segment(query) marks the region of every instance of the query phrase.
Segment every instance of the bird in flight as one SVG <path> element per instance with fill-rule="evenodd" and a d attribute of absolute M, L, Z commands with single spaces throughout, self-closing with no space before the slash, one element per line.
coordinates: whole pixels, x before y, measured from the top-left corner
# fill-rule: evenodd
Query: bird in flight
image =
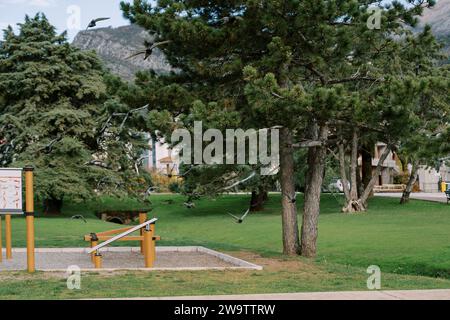
<path fill-rule="evenodd" d="M 283 196 L 284 194 L 288 199 L 290 202 L 291 203 L 296 203 L 297 193 L 294 192 L 294 197 L 292 197 L 289 195 L 283 192 Z"/>
<path fill-rule="evenodd" d="M 88 30 L 90 28 L 96 27 L 98 22 L 107 20 L 111 19 L 108 17 L 104 17 L 106 18 L 99 18 L 91 20 L 91 21 L 87 27 L 86 30 Z"/>
<path fill-rule="evenodd" d="M 144 55 L 144 61 L 148 59 L 152 54 L 154 49 L 162 45 L 167 44 L 171 42 L 171 40 L 167 40 L 165 41 L 154 43 L 150 43 L 146 41 L 145 43 L 146 49 L 142 51 L 140 51 L 126 58 L 126 59 L 130 59 L 137 56 L 142 55 Z"/>
<path fill-rule="evenodd" d="M 192 202 L 186 202 L 185 201 L 184 206 L 189 209 L 195 208 L 195 204 Z"/>
<path fill-rule="evenodd" d="M 71 220 L 82 220 L 86 223 L 87 223 L 86 219 L 81 215 L 75 215 L 71 217 Z"/>
<path fill-rule="evenodd" d="M 154 186 L 149 187 L 146 191 L 145 194 L 147 196 L 151 195 L 151 194 L 156 192 L 159 188 Z"/>
<path fill-rule="evenodd" d="M 181 178 L 185 177 L 188 173 L 195 169 L 195 166 L 191 166 L 187 171 L 182 174 L 173 174 L 172 172 L 174 171 L 175 167 L 176 166 L 173 166 L 169 173 L 162 173 L 162 175 L 167 176 L 169 178 L 176 177 Z"/>
<path fill-rule="evenodd" d="M 231 15 L 233 16 L 229 16 L 223 17 L 224 18 L 217 20 L 224 24 L 231 23 L 233 23 L 237 21 L 242 21 L 244 18 L 241 16 L 235 16 Z"/>
<path fill-rule="evenodd" d="M 242 218 L 241 216 L 240 218 L 230 213 L 227 213 L 236 220 L 237 221 L 235 222 L 240 224 L 244 222 L 244 220 L 249 213 L 250 212 L 250 208 L 243 214 Z"/>

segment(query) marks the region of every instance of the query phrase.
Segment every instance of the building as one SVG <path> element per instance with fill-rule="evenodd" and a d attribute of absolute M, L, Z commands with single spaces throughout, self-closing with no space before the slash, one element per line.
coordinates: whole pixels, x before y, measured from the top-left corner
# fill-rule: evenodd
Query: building
<path fill-rule="evenodd" d="M 420 191 L 425 192 L 436 193 L 441 192 L 440 183 L 441 181 L 446 182 L 450 182 L 450 167 L 448 163 L 450 158 L 445 158 L 447 159 L 442 159 L 440 165 L 439 170 L 425 166 L 422 166 L 418 171 L 418 182 Z"/>
<path fill-rule="evenodd" d="M 376 182 L 376 186 L 390 185 L 394 184 L 394 177 L 398 175 L 402 172 L 400 165 L 399 166 L 400 162 L 396 153 L 391 151 L 382 165 L 380 173 Z M 381 155 L 383 154 L 386 149 L 387 145 L 384 143 L 378 142 L 374 147 L 372 162 L 372 172 L 375 172 L 376 169 L 380 160 Z M 361 169 L 362 163 L 362 157 L 359 157 L 358 164 Z"/>
<path fill-rule="evenodd" d="M 176 160 L 174 151 L 163 140 L 159 141 L 153 141 L 152 138 L 149 138 L 149 148 L 145 155 L 146 159 L 144 160 L 143 165 L 146 170 L 155 170 L 165 174 L 170 174 L 175 175 L 179 173 L 179 165 Z"/>

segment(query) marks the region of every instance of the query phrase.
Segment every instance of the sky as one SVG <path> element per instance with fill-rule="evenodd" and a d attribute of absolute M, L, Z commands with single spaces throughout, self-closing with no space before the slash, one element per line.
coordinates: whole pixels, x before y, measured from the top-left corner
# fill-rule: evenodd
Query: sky
<path fill-rule="evenodd" d="M 98 23 L 98 27 L 116 27 L 130 24 L 129 21 L 123 18 L 119 5 L 121 0 L 0 0 L 0 30 L 5 29 L 8 25 L 12 25 L 17 31 L 17 23 L 23 22 L 26 13 L 32 17 L 38 12 L 44 12 L 49 20 L 57 29 L 59 33 L 67 30 L 70 42 L 80 30 L 84 30 L 92 19 L 100 17 L 110 17 L 112 19 Z"/>
<path fill-rule="evenodd" d="M 71 42 L 78 32 L 85 29 L 91 20 L 100 17 L 109 17 L 112 19 L 98 23 L 98 27 L 116 27 L 130 24 L 129 21 L 123 18 L 119 5 L 121 0 L 0 0 L 0 31 L 10 25 L 17 31 L 17 23 L 23 22 L 25 14 L 33 16 L 38 12 L 44 12 L 52 24 L 56 27 L 58 32 L 68 31 L 68 37 Z M 128 3 L 132 0 L 124 0 Z M 385 3 L 391 1 L 385 0 Z"/>

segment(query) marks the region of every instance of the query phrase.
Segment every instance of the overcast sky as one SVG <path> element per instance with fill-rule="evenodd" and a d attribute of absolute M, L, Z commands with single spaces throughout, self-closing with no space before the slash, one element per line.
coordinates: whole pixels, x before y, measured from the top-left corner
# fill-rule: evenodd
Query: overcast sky
<path fill-rule="evenodd" d="M 68 36 L 71 41 L 79 31 L 85 29 L 88 24 L 92 19 L 100 17 L 111 17 L 110 20 L 99 23 L 97 27 L 106 27 L 111 26 L 116 27 L 129 24 L 128 20 L 124 19 L 119 6 L 121 0 L 0 0 L 0 30 L 4 29 L 6 26 L 11 25 L 17 30 L 17 23 L 23 22 L 25 14 L 33 16 L 38 12 L 44 12 L 52 24 L 56 26 L 58 32 L 68 31 Z M 132 0 L 126 0 L 128 3 Z"/>
<path fill-rule="evenodd" d="M 58 32 L 68 31 L 69 38 L 71 41 L 80 29 L 85 29 L 92 19 L 100 17 L 111 17 L 111 20 L 105 21 L 98 24 L 99 27 L 106 27 L 111 26 L 115 27 L 129 24 L 128 20 L 124 19 L 119 6 L 121 0 L 0 0 L 0 29 L 4 29 L 6 26 L 11 25 L 16 29 L 16 23 L 23 22 L 25 14 L 33 16 L 38 12 L 44 12 L 51 23 L 57 27 Z"/>

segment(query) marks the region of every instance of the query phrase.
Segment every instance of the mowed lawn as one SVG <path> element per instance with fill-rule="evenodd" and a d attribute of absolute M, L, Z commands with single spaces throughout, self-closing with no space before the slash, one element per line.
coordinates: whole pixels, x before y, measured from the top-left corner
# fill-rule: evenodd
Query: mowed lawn
<path fill-rule="evenodd" d="M 92 297 L 206 294 L 311 291 L 338 290 L 366 290 L 367 266 L 378 265 L 383 273 L 383 289 L 450 288 L 450 205 L 420 201 L 414 201 L 402 207 L 395 198 L 375 198 L 370 201 L 369 211 L 363 214 L 345 215 L 339 212 L 340 206 L 337 200 L 329 195 L 323 195 L 319 229 L 318 257 L 313 260 L 301 258 L 287 258 L 282 256 L 280 194 L 271 194 L 264 211 L 250 214 L 243 224 L 236 224 L 227 212 L 240 215 L 248 208 L 249 196 L 241 195 L 226 195 L 216 199 L 204 199 L 197 201 L 194 210 L 183 207 L 184 197 L 176 195 L 151 195 L 153 211 L 149 215 L 160 218 L 155 228 L 163 240 L 158 245 L 200 245 L 234 254 L 263 265 L 266 269 L 261 272 L 224 272 L 193 272 L 126 273 L 113 277 L 102 275 L 86 275 L 84 292 L 67 293 L 62 280 L 43 275 L 34 278 L 22 273 L 17 273 L 18 277 L 36 287 L 36 291 L 27 291 L 13 286 L 20 280 L 14 279 L 13 273 L 4 273 L 0 283 L 0 297 L 25 297 L 44 290 L 41 297 L 82 297 L 87 292 Z M 130 209 L 142 206 L 128 200 L 119 201 L 106 198 L 99 202 L 82 204 L 66 203 L 63 216 L 50 218 L 38 216 L 36 220 L 36 247 L 80 247 L 88 245 L 82 240 L 84 234 L 116 228 L 120 226 L 98 220 L 93 214 L 94 210 L 111 209 Z M 25 220 L 19 217 L 13 220 L 13 242 L 15 247 L 25 247 Z M 148 289 L 139 283 L 156 280 L 160 284 Z M 88 221 L 69 219 L 73 214 L 82 214 Z M 104 285 L 118 288 L 108 293 L 101 289 Z M 303 198 L 299 197 L 298 206 L 301 213 Z"/>

